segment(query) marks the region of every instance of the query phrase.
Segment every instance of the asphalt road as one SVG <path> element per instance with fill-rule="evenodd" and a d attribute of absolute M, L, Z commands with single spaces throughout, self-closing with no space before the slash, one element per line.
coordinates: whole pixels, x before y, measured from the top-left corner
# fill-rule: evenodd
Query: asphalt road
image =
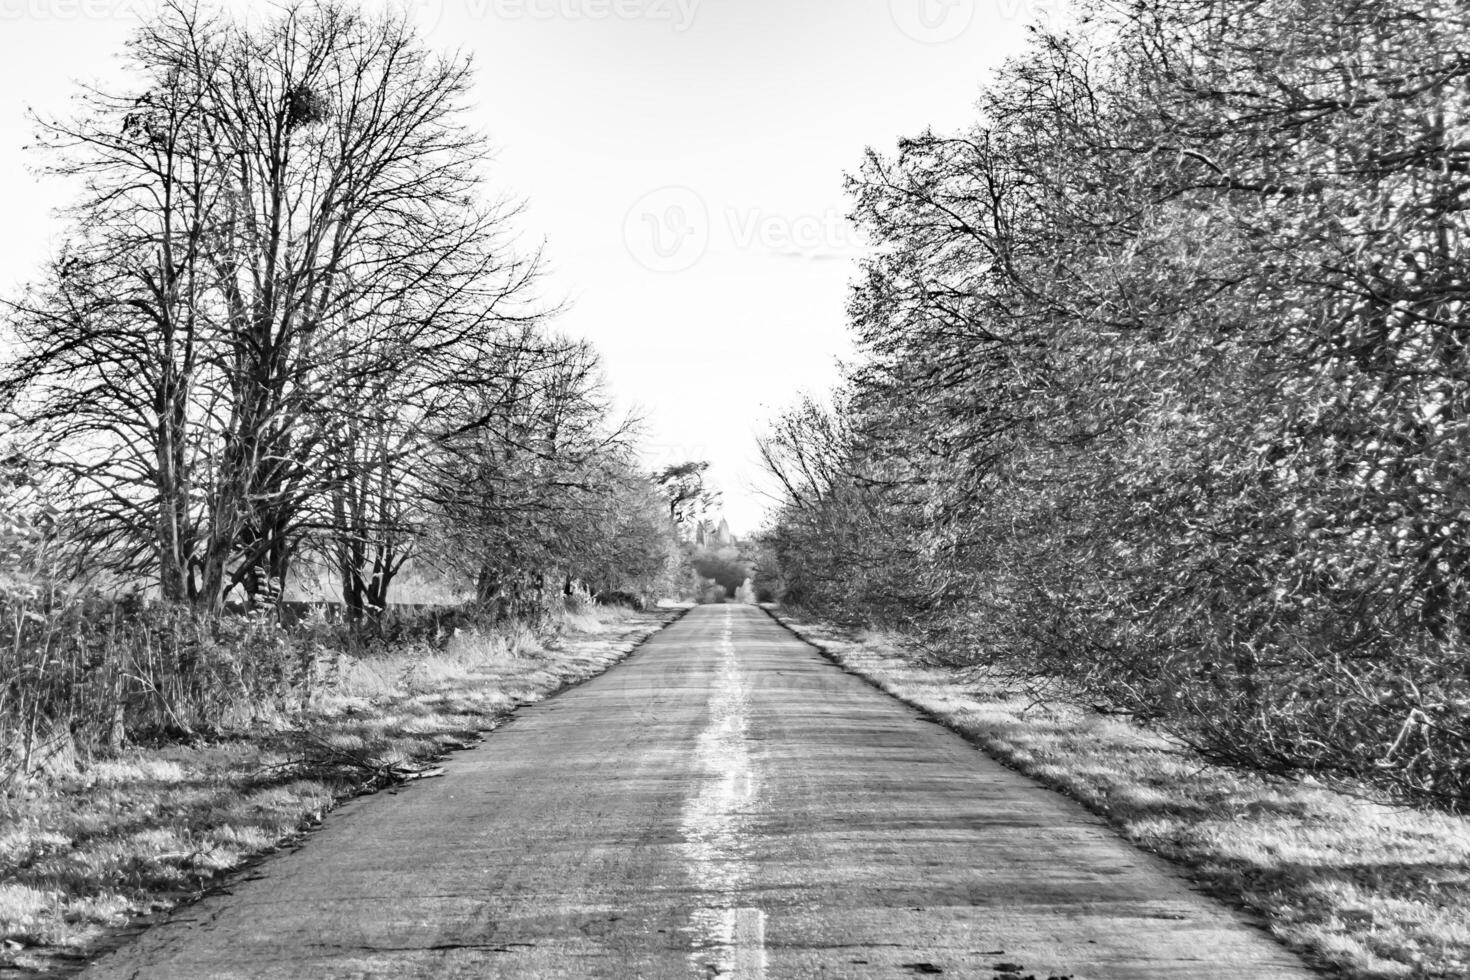
<path fill-rule="evenodd" d="M 1313 975 L 1261 931 L 1197 892 L 1168 867 L 1122 842 L 1079 806 L 992 762 L 963 740 L 826 661 L 756 608 L 698 607 L 611 672 L 520 714 L 477 749 L 454 757 L 446 777 L 342 807 L 299 851 L 270 858 L 228 893 L 206 898 L 92 965 L 83 977 L 164 980 L 352 978 L 760 978 L 952 976 L 1272 980 Z"/>

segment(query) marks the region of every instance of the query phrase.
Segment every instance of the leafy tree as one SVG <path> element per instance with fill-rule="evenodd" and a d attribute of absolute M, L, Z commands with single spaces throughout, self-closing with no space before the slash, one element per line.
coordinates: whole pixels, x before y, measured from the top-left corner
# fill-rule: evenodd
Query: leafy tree
<path fill-rule="evenodd" d="M 903 141 L 893 158 L 870 154 L 851 183 L 857 218 L 878 245 L 851 297 L 852 324 L 863 353 L 834 414 L 802 406 L 776 425 L 764 451 L 784 498 L 771 540 L 789 593 L 820 608 L 932 629 L 961 652 L 1067 678 L 1088 699 L 1106 698 L 1228 762 L 1374 782 L 1407 798 L 1463 809 L 1470 797 L 1466 625 L 1465 431 L 1464 208 L 1468 62 L 1454 53 L 1467 13 L 1431 3 L 1154 0 L 1121 8 L 1088 3 L 1081 31 L 1046 33 L 984 89 L 979 125 Z"/>
<path fill-rule="evenodd" d="M 706 461 L 689 461 L 684 463 L 671 465 L 656 473 L 655 480 L 667 499 L 669 519 L 676 525 L 682 528 L 693 527 L 719 503 L 719 493 L 706 485 L 706 474 L 710 464 Z"/>

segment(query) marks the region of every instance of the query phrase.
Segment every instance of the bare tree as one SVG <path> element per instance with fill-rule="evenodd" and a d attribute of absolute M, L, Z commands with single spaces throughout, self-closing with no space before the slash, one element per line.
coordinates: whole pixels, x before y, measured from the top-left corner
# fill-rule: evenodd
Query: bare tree
<path fill-rule="evenodd" d="M 292 6 L 258 28 L 170 5 L 130 46 L 141 87 L 123 96 L 93 91 L 79 119 L 45 122 L 61 174 L 84 179 L 87 195 L 75 212 L 78 231 L 51 274 L 18 309 L 23 356 L 6 373 L 8 405 L 58 472 L 76 483 L 77 496 L 68 518 L 85 554 L 122 571 L 158 574 L 164 596 L 216 610 L 237 587 L 249 598 L 278 592 L 303 533 L 343 480 L 363 481 L 433 435 L 413 421 L 485 372 L 464 372 L 496 331 L 538 315 L 529 305 L 536 257 L 517 258 L 506 238 L 515 210 L 486 199 L 479 182 L 486 144 L 459 121 L 472 76 L 466 61 L 432 56 L 401 18 L 367 18 L 330 2 Z M 358 445 L 367 430 L 381 436 L 371 452 Z"/>
<path fill-rule="evenodd" d="M 617 489 L 615 462 L 625 459 L 633 422 L 613 418 L 603 393 L 600 363 L 589 345 L 527 331 L 516 345 L 505 350 L 501 385 L 463 408 L 462 436 L 446 440 L 431 498 L 437 502 L 441 524 L 453 538 L 454 561 L 475 584 L 479 602 L 502 613 L 535 615 L 543 607 L 554 579 L 563 583 L 612 530 L 604 523 L 606 502 Z"/>

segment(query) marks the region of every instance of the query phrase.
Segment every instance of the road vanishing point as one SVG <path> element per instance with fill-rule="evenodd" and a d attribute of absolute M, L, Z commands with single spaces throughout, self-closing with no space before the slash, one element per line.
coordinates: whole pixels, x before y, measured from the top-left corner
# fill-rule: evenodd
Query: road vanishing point
<path fill-rule="evenodd" d="M 317 980 L 321 978 L 838 978 L 901 977 L 1273 980 L 1317 975 L 1243 916 L 1199 893 L 1170 866 L 1128 845 L 1082 807 L 991 760 L 967 741 L 834 665 L 755 606 L 697 607 L 610 672 L 519 713 L 478 748 L 452 757 L 445 777 L 345 804 L 298 850 L 269 857 L 228 889 L 192 904 L 96 961 L 81 975 L 89 980 Z"/>

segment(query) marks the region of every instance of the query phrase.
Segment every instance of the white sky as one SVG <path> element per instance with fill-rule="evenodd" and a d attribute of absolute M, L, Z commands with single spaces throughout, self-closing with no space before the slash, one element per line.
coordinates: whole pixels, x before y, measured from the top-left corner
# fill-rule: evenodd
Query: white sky
<path fill-rule="evenodd" d="M 571 303 L 560 328 L 593 341 L 604 355 L 611 387 L 621 402 L 646 417 L 648 465 L 708 458 L 735 533 L 755 531 L 763 511 L 754 441 L 764 422 L 804 390 L 823 391 L 836 377 L 835 359 L 848 353 L 844 309 L 858 245 L 844 218 L 843 173 L 857 168 L 865 145 L 888 151 L 900 136 L 967 123 L 980 82 L 1001 59 L 1020 50 L 1028 21 L 1058 15 L 1065 0 L 414 0 L 412 8 L 432 45 L 472 52 L 478 67 L 478 123 L 497 145 L 496 180 L 529 202 L 524 221 L 528 246 L 544 236 L 552 268 L 546 291 Z M 62 109 L 77 80 L 106 77 L 132 26 L 153 0 L 0 0 L 0 216 L 0 290 L 31 276 L 58 236 L 59 192 L 28 173 L 26 108 Z"/>

